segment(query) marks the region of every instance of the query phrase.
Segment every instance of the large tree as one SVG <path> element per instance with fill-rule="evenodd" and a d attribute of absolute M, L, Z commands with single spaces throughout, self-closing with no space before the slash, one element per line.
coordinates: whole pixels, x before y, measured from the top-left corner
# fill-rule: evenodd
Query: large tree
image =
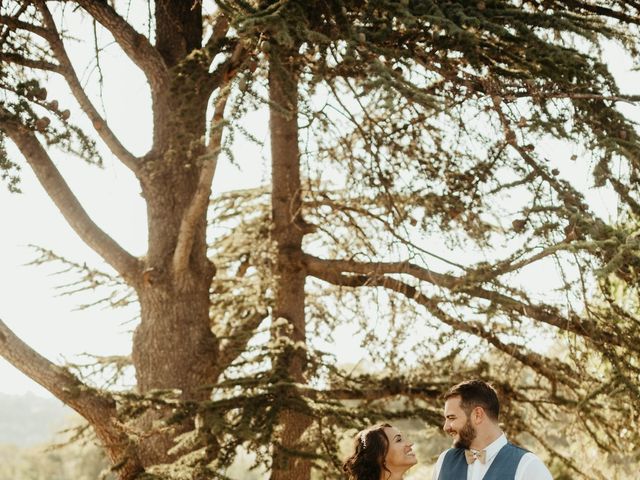
<path fill-rule="evenodd" d="M 419 416 L 435 427 L 439 422 L 438 394 L 450 383 L 471 374 L 491 379 L 503 393 L 509 433 L 527 432 L 577 472 L 581 469 L 535 427 L 540 420 L 576 418 L 602 450 L 625 451 L 638 447 L 638 433 L 626 427 L 638 418 L 639 356 L 636 313 L 612 293 L 612 279 L 637 287 L 638 138 L 634 125 L 618 104 L 638 99 L 621 93 L 602 56 L 604 42 L 613 41 L 636 59 L 639 5 L 632 1 L 294 1 L 217 1 L 204 15 L 202 2 L 159 0 L 150 5 L 149 34 L 126 20 L 129 2 L 32 0 L 1 3 L 0 130 L 22 153 L 22 159 L 1 158 L 6 177 L 15 189 L 14 167 L 25 160 L 75 232 L 115 270 L 141 307 L 131 358 L 136 374 L 136 391 L 122 394 L 89 387 L 82 380 L 38 355 L 1 324 L 0 354 L 87 418 L 122 480 L 146 475 L 211 477 L 221 473 L 239 445 L 255 451 L 276 480 L 309 478 L 315 469 L 326 478 L 339 475 L 336 441 L 345 428 L 378 418 Z M 119 140 L 96 106 L 98 98 L 83 86 L 69 51 L 73 32 L 64 30 L 73 16 L 88 16 L 146 76 L 151 100 L 153 137 L 150 151 L 137 157 Z M 148 250 L 142 258 L 131 255 L 91 220 L 61 175 L 48 150 L 57 146 L 99 164 L 97 139 L 137 177 L 147 209 Z M 269 110 L 271 186 L 224 195 L 210 204 L 211 184 L 224 143 L 243 133 L 242 115 L 261 106 Z M 574 164 L 592 172 L 594 187 L 616 192 L 624 220 L 616 224 L 595 214 L 570 169 L 539 146 L 552 137 L 575 150 Z M 339 325 L 356 320 L 377 372 L 344 369 L 315 347 Z M 63 79 L 94 130 L 78 128 L 56 101 L 48 100 L 47 80 L 56 74 Z M 534 294 L 526 288 L 528 271 L 542 263 L 558 290 Z M 559 351 L 533 339 L 552 337 Z"/>

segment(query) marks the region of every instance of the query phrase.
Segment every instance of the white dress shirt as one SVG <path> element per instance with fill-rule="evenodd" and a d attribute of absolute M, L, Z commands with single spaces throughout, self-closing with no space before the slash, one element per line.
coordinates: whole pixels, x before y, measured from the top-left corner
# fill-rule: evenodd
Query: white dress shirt
<path fill-rule="evenodd" d="M 550 472 L 540 459 L 534 453 L 528 452 L 521 458 L 516 471 L 514 480 L 553 480 Z M 486 461 L 483 465 L 480 461 L 476 461 L 469 465 L 467 471 L 467 480 L 482 480 L 484 476 L 487 472 L 501 448 L 507 444 L 506 436 L 503 434 L 486 448 Z M 432 480 L 438 480 L 443 461 L 447 451 L 445 451 L 439 456 L 432 475 Z"/>

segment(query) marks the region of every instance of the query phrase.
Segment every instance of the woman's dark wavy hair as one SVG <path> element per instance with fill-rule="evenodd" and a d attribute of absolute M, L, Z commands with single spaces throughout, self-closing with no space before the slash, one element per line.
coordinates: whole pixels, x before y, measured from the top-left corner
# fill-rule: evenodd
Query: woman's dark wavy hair
<path fill-rule="evenodd" d="M 343 464 L 343 469 L 347 474 L 349 480 L 380 480 L 383 471 L 391 473 L 387 467 L 385 461 L 389 446 L 389 442 L 383 428 L 390 427 L 392 425 L 385 423 L 380 423 L 359 432 L 354 439 L 354 452 Z"/>

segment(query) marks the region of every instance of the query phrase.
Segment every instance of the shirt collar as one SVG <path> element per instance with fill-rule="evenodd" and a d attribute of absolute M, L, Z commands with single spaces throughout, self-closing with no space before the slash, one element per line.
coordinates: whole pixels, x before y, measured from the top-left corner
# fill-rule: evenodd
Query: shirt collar
<path fill-rule="evenodd" d="M 488 461 L 495 457 L 502 447 L 508 443 L 505 434 L 503 433 L 493 442 L 485 448 L 486 454 L 486 460 Z"/>

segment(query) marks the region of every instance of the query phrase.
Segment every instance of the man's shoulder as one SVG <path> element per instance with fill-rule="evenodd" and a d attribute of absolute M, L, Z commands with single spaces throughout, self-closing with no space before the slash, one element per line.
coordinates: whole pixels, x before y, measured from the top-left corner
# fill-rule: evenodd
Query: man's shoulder
<path fill-rule="evenodd" d="M 520 449 L 526 452 L 524 456 L 523 455 L 523 460 L 525 460 L 529 463 L 533 463 L 540 464 L 544 465 L 543 461 L 534 453 L 525 449 Z"/>
<path fill-rule="evenodd" d="M 520 478 L 523 480 L 553 480 L 550 472 L 542 460 L 537 455 L 527 450 L 521 459 L 519 467 L 520 473 L 516 478 Z"/>
<path fill-rule="evenodd" d="M 530 451 L 520 446 L 510 442 L 508 442 L 505 446 L 512 448 L 519 452 L 523 452 L 524 454 L 531 453 Z"/>

